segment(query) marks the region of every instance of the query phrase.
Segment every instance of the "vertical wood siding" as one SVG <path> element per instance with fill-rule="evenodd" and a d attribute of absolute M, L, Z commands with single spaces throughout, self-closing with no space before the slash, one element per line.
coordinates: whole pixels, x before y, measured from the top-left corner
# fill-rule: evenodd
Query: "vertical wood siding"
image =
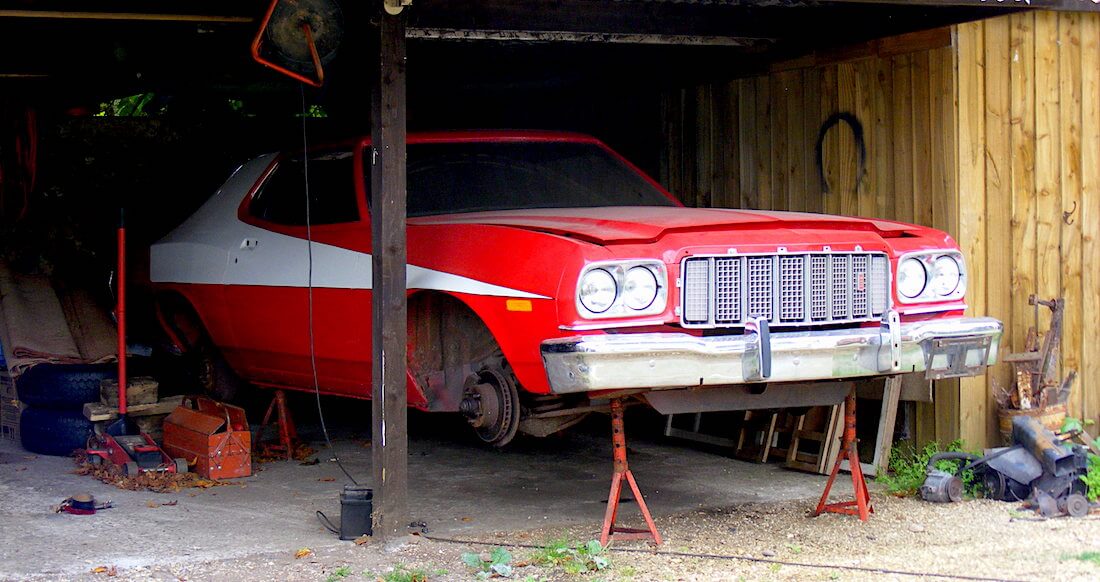
<path fill-rule="evenodd" d="M 1085 339 L 1100 323 L 1096 238 L 1100 235 L 1100 159 L 1100 14 L 1033 12 L 960 25 L 957 29 L 959 161 L 959 208 L 973 217 L 961 220 L 957 238 L 967 254 L 971 272 L 981 271 L 980 279 L 972 278 L 968 299 L 973 307 L 984 301 L 984 312 L 1004 320 L 1008 331 L 1003 353 L 1022 350 L 1028 327 L 1047 329 L 1050 313 L 1040 309 L 1038 318 L 1026 300 L 1033 292 L 1044 298 L 1063 296 L 1066 302 L 1061 360 L 1062 372 L 1079 371 L 1069 405 L 1071 415 L 1100 421 L 1100 344 Z M 987 438 L 993 440 L 996 420 L 990 391 L 963 390 L 963 437 L 976 441 L 984 428 Z M 1001 365 L 990 374 L 990 380 L 1005 386 L 1011 382 L 1009 366 Z"/>
<path fill-rule="evenodd" d="M 1100 267 L 1097 243 L 1100 225 L 1100 14 L 1033 12 L 960 25 L 952 30 L 952 42 L 938 42 L 933 34 L 922 43 L 881 41 L 861 58 L 773 72 L 768 75 L 669 91 L 663 98 L 667 148 L 661 180 L 688 205 L 810 211 L 893 219 L 941 228 L 955 237 L 968 257 L 970 313 L 997 316 L 1007 324 L 1003 353 L 1021 350 L 1029 325 L 1045 328 L 1050 318 L 1026 305 L 1028 294 L 1067 297 L 1062 366 L 1080 373 L 1071 401 L 1071 414 L 1100 421 L 1100 344 L 1083 342 L 1086 331 L 1100 329 Z M 991 383 L 1009 384 L 1009 366 L 1000 364 L 986 377 L 936 383 L 936 405 L 919 407 L 916 438 L 947 440 L 961 437 L 974 446 L 996 442 L 996 416 Z M 814 150 L 825 121 L 836 113 L 851 114 L 861 125 L 867 160 L 860 166 L 856 136 L 845 122 L 832 125 L 822 136 L 820 161 Z"/>

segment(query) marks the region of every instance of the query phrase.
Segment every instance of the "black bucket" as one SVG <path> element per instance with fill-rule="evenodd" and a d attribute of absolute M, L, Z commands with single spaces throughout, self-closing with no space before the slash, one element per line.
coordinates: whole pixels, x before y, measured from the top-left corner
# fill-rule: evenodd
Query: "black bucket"
<path fill-rule="evenodd" d="M 356 485 L 345 485 L 340 495 L 341 510 L 340 521 L 340 531 L 339 536 L 341 540 L 353 540 L 365 535 L 372 535 L 373 492 L 370 488 Z"/>

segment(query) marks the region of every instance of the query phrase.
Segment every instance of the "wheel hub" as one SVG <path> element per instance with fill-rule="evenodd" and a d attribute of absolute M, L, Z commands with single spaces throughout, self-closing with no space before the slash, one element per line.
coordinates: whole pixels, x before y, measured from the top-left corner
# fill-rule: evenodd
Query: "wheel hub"
<path fill-rule="evenodd" d="M 503 446 L 513 439 L 519 426 L 520 410 L 518 390 L 505 371 L 493 365 L 471 376 L 467 380 L 463 399 L 460 405 L 460 410 L 465 416 L 481 440 L 495 446 Z"/>

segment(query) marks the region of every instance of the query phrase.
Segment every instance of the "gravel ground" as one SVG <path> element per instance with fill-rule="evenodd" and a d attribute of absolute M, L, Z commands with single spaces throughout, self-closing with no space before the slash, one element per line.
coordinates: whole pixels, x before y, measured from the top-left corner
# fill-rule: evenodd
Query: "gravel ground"
<path fill-rule="evenodd" d="M 783 504 L 750 504 L 688 513 L 656 520 L 666 543 L 658 550 L 681 555 L 663 555 L 650 552 L 642 542 L 614 543 L 609 570 L 584 576 L 568 575 L 559 569 L 536 566 L 517 566 L 512 579 L 553 580 L 814 580 L 915 579 L 904 573 L 923 574 L 927 579 L 973 577 L 1002 580 L 1100 580 L 1100 562 L 1078 559 L 1083 551 L 1100 552 L 1100 514 L 1078 519 L 1062 518 L 1040 521 L 1017 505 L 978 499 L 948 506 L 875 494 L 876 513 L 866 524 L 853 517 L 828 514 L 817 518 L 807 517 L 814 500 Z M 488 552 L 495 544 L 509 548 L 521 564 L 534 550 L 508 545 L 512 543 L 540 545 L 551 539 L 589 540 L 596 535 L 596 523 L 587 528 L 561 528 L 496 533 L 472 538 L 490 545 L 457 544 L 412 537 L 406 543 L 387 548 L 370 543 L 358 546 L 350 543 L 296 558 L 293 551 L 280 551 L 230 561 L 163 564 L 142 568 L 116 568 L 114 572 L 86 573 L 80 580 L 225 580 L 352 581 L 377 580 L 398 565 L 424 570 L 431 580 L 475 580 L 475 575 L 460 562 L 463 551 Z M 749 557 L 757 561 L 698 557 L 683 554 L 716 554 Z M 634 507 L 627 503 L 619 513 L 629 521 L 635 514 Z M 827 565 L 833 568 L 787 565 L 780 562 Z M 627 554 L 616 549 L 634 549 Z"/>

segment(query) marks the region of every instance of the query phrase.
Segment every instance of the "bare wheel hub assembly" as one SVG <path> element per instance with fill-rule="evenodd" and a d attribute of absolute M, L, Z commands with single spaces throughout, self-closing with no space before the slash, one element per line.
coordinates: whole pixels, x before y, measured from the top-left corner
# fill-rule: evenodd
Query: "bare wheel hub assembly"
<path fill-rule="evenodd" d="M 513 439 L 519 426 L 521 411 L 518 391 L 509 374 L 498 366 L 491 365 L 468 377 L 465 384 L 463 399 L 460 404 L 460 410 L 465 416 L 481 440 L 495 446 L 503 446 Z"/>

